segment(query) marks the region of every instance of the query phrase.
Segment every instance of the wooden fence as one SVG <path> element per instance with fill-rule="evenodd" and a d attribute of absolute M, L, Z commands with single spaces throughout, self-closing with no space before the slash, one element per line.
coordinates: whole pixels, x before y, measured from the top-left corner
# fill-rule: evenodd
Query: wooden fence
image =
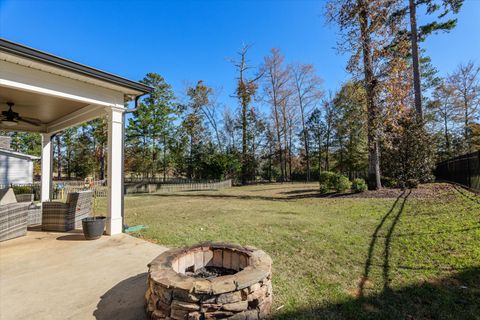
<path fill-rule="evenodd" d="M 179 183 L 175 184 L 171 183 L 167 184 L 159 183 L 131 183 L 125 185 L 125 194 L 146 193 L 168 192 L 189 191 L 212 190 L 228 188 L 232 187 L 232 179 L 227 179 L 229 180 L 210 182 L 199 182 Z"/>
<path fill-rule="evenodd" d="M 232 187 L 232 179 L 222 181 L 218 180 L 214 181 L 206 181 L 196 182 L 178 178 L 177 183 L 173 183 L 173 179 L 166 183 L 152 183 L 148 181 L 147 182 L 125 183 L 125 194 L 145 193 L 166 192 L 190 191 L 209 190 L 229 188 Z M 96 197 L 108 197 L 108 187 L 105 181 L 94 181 L 87 185 L 82 181 L 54 181 L 52 199 L 64 199 L 68 193 L 88 190 L 92 190 Z M 40 197 L 40 182 L 36 182 L 32 184 L 25 184 L 4 186 L 0 185 L 0 189 L 4 187 L 10 187 L 14 188 L 16 193 L 33 193 L 37 201 Z M 181 183 L 180 181 L 190 181 Z"/>

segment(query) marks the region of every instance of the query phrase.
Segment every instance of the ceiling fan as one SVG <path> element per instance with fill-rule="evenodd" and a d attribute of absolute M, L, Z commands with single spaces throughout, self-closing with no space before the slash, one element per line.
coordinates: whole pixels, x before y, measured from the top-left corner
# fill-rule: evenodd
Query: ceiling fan
<path fill-rule="evenodd" d="M 5 103 L 10 107 L 7 111 L 2 111 L 1 115 L 0 116 L 0 121 L 3 125 L 11 127 L 15 126 L 19 123 L 17 122 L 22 122 L 35 126 L 40 126 L 41 122 L 40 120 L 32 118 L 24 117 L 20 117 L 18 113 L 13 111 L 12 108 L 14 107 L 14 103 L 10 102 Z"/>

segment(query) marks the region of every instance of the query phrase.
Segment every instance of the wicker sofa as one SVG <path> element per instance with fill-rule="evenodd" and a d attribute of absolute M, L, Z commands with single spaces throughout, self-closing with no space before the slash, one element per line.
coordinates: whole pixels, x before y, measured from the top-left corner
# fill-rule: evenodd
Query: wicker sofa
<path fill-rule="evenodd" d="M 86 217 L 89 217 L 92 209 L 92 191 L 84 191 L 80 192 L 76 192 L 68 194 L 66 203 L 60 202 L 53 202 L 51 201 L 42 203 L 42 230 L 49 231 L 69 231 L 77 228 L 81 228 L 81 220 Z"/>
<path fill-rule="evenodd" d="M 28 210 L 30 203 L 25 202 L 21 203 L 12 203 L 8 204 L 0 205 L 0 241 L 3 241 L 22 236 L 26 235 L 27 231 L 28 214 Z"/>
<path fill-rule="evenodd" d="M 32 210 L 33 202 L 33 194 L 15 194 L 12 188 L 0 189 L 0 241 L 6 240 L 26 235 L 27 231 L 27 227 L 32 219 L 34 219 L 35 210 Z"/>

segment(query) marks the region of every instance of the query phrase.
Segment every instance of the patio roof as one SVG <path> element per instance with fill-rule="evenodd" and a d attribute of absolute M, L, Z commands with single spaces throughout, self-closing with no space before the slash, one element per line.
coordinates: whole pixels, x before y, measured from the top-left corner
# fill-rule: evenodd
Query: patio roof
<path fill-rule="evenodd" d="M 111 107 L 124 108 L 125 101 L 132 100 L 140 96 L 152 92 L 152 88 L 141 83 L 133 81 L 93 68 L 0 38 L 0 68 L 2 72 L 0 76 L 0 111 L 8 111 L 7 102 L 14 102 L 13 111 L 18 113 L 22 118 L 33 118 L 41 121 L 37 127 L 24 123 L 19 123 L 13 130 L 54 133 L 79 123 L 94 119 L 105 114 L 104 107 Z M 3 125 L 0 121 L 0 129 L 9 130 Z"/>
<path fill-rule="evenodd" d="M 125 88 L 131 89 L 133 95 L 138 95 L 152 92 L 152 88 L 146 85 L 103 71 L 66 59 L 32 48 L 4 39 L 0 38 L 0 52 L 11 55 L 24 58 L 64 70 L 73 72 L 84 76 L 113 84 Z M 7 57 L 1 56 L 1 59 L 9 60 Z"/>
<path fill-rule="evenodd" d="M 139 96 L 149 93 L 153 90 L 149 86 L 34 49 L 0 38 L 0 111 L 12 110 L 19 117 L 1 117 L 0 122 L 0 130 L 15 131 L 28 131 L 42 133 L 41 201 L 51 200 L 52 186 L 53 145 L 51 140 L 55 134 L 73 126 L 101 117 L 106 119 L 108 130 L 107 160 L 108 210 L 106 232 L 111 235 L 121 233 L 123 225 L 123 176 L 124 114 L 126 110 L 125 101 L 136 100 Z"/>

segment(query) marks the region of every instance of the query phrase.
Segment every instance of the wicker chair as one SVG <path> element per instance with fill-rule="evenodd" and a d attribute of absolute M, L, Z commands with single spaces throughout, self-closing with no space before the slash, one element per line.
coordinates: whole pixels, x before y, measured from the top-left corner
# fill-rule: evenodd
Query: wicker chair
<path fill-rule="evenodd" d="M 10 203 L 12 204 L 0 205 L 0 241 L 8 240 L 14 238 L 26 235 L 27 231 L 27 227 L 28 211 L 29 203 Z"/>
<path fill-rule="evenodd" d="M 89 217 L 92 209 L 92 191 L 85 191 L 81 192 L 77 192 L 68 194 L 66 203 L 60 202 L 42 202 L 42 230 L 51 231 L 69 231 L 77 228 L 81 228 L 81 220 L 86 217 Z"/>

